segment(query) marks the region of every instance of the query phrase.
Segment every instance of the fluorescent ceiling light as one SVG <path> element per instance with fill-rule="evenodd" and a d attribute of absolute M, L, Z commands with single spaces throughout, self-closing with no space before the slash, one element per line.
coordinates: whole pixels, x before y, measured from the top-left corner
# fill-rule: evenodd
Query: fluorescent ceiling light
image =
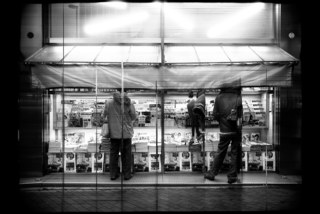
<path fill-rule="evenodd" d="M 232 15 L 228 18 L 223 20 L 214 26 L 209 29 L 207 33 L 207 37 L 212 38 L 218 38 L 218 37 L 223 35 L 224 34 L 229 30 L 235 27 L 240 23 L 255 15 L 261 11 L 264 7 L 264 3 L 251 3 L 253 4 L 244 9 Z"/>
<path fill-rule="evenodd" d="M 104 2 L 98 3 L 104 6 L 116 9 L 120 9 L 122 10 L 127 8 L 127 4 L 126 2 L 118 1 L 112 1 L 108 2 Z"/>
<path fill-rule="evenodd" d="M 189 19 L 188 18 L 188 17 L 181 13 L 177 10 L 176 10 L 169 6 L 170 3 L 166 4 L 164 4 L 164 13 L 169 19 L 169 20 L 174 22 L 182 28 L 190 32 L 191 31 L 193 30 L 194 26 L 193 22 Z"/>
<path fill-rule="evenodd" d="M 107 32 L 107 31 L 111 31 L 115 29 L 124 27 L 129 25 L 138 23 L 147 20 L 150 14 L 144 11 L 140 11 L 142 12 L 138 12 L 119 16 L 115 17 L 103 18 L 93 20 L 88 24 L 85 26 L 84 30 L 87 34 L 91 35 L 95 35 Z"/>

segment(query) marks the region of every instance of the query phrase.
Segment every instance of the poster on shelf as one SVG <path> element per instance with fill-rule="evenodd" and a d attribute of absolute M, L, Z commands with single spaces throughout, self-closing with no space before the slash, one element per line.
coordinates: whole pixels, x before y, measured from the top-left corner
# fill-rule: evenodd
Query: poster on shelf
<path fill-rule="evenodd" d="M 76 145 L 80 145 L 85 143 L 85 132 L 69 132 L 71 133 L 66 133 L 65 136 L 65 144 L 66 146 L 71 145 L 69 146 Z"/>
<path fill-rule="evenodd" d="M 91 115 L 84 115 L 82 116 L 83 120 L 83 128 L 92 128 L 91 117 Z"/>
<path fill-rule="evenodd" d="M 104 152 L 104 172 L 110 172 L 110 153 L 108 152 Z"/>
<path fill-rule="evenodd" d="M 92 170 L 92 160 L 91 153 L 86 152 L 84 153 L 76 153 L 76 169 L 77 173 L 86 172 L 91 172 Z"/>
<path fill-rule="evenodd" d="M 209 151 L 205 153 L 207 154 L 206 155 L 205 160 L 206 160 L 205 164 L 207 169 L 210 170 L 212 168 L 214 159 L 216 155 L 216 152 L 214 151 Z"/>
<path fill-rule="evenodd" d="M 148 172 L 149 170 L 149 160 L 148 153 L 146 152 L 135 152 L 134 155 L 134 171 L 137 172 Z"/>
<path fill-rule="evenodd" d="M 203 152 L 191 152 L 191 157 L 192 167 L 192 171 L 202 171 L 203 163 Z M 206 166 L 205 166 L 206 168 L 208 167 Z"/>
<path fill-rule="evenodd" d="M 266 169 L 269 171 L 275 171 L 275 159 L 276 161 L 275 155 L 275 151 L 270 151 L 266 152 L 262 152 L 263 160 L 263 170 L 267 170 Z"/>
<path fill-rule="evenodd" d="M 180 171 L 192 171 L 191 153 L 192 152 L 183 151 L 184 152 L 179 152 L 180 164 Z"/>
<path fill-rule="evenodd" d="M 72 152 L 66 152 L 68 153 L 64 153 L 64 172 L 67 173 L 75 173 L 76 171 L 76 153 Z"/>
<path fill-rule="evenodd" d="M 179 154 L 178 152 L 166 152 L 165 155 L 165 161 L 164 165 L 165 163 L 164 170 L 167 171 L 180 171 L 180 167 Z"/>
<path fill-rule="evenodd" d="M 250 140 L 251 141 L 257 142 L 262 140 L 260 138 L 260 133 L 251 133 Z"/>
<path fill-rule="evenodd" d="M 61 168 L 62 170 L 63 165 L 62 160 L 62 154 L 60 153 L 49 153 L 48 156 L 48 171 L 51 172 L 59 172 Z"/>
<path fill-rule="evenodd" d="M 160 173 L 161 169 L 161 165 L 160 154 L 159 152 L 158 155 L 155 153 L 149 153 L 149 167 L 150 165 L 149 171 L 152 172 L 159 171 Z"/>
<path fill-rule="evenodd" d="M 213 142 L 215 141 L 219 141 L 220 139 L 219 132 L 208 132 L 207 135 L 206 139 Z"/>
<path fill-rule="evenodd" d="M 91 153 L 92 155 L 92 164 L 93 168 L 92 169 L 92 173 L 101 173 L 103 172 L 104 158 L 104 153 L 100 152 L 95 152 L 97 153 Z"/>
<path fill-rule="evenodd" d="M 263 169 L 263 157 L 261 152 L 259 151 L 251 151 L 246 153 L 248 153 L 248 171 L 262 171 Z"/>
<path fill-rule="evenodd" d="M 248 171 L 248 152 L 246 152 L 242 151 L 242 161 L 241 170 L 244 171 Z"/>
<path fill-rule="evenodd" d="M 242 133 L 242 143 L 248 143 L 250 140 L 250 134 L 248 133 Z"/>

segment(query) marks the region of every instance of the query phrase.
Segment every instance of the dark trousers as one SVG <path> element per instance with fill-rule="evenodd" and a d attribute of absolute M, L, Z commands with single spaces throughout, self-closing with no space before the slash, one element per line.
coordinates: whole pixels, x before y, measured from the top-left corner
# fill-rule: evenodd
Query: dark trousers
<path fill-rule="evenodd" d="M 214 160 L 213 166 L 209 173 L 211 173 L 216 176 L 218 174 L 227 153 L 228 147 L 231 142 L 231 160 L 230 167 L 229 171 L 227 175 L 229 179 L 233 178 L 237 178 L 237 174 L 239 171 L 240 164 L 241 158 L 241 139 L 242 141 L 241 135 L 241 131 L 240 133 L 230 134 L 220 134 L 220 140 L 218 146 L 218 150 L 217 155 Z"/>
<path fill-rule="evenodd" d="M 112 177 L 117 175 L 118 173 L 118 168 L 119 152 L 121 149 L 121 154 L 122 170 L 124 177 L 129 177 L 131 174 L 132 159 L 131 142 L 131 138 L 127 139 L 111 139 L 110 158 L 110 176 Z M 121 147 L 121 143 L 122 145 L 122 150 Z"/>
<path fill-rule="evenodd" d="M 200 116 L 196 115 L 192 115 L 191 119 L 192 133 L 192 137 L 196 136 L 195 135 L 195 131 L 196 131 L 196 135 L 197 137 L 200 136 L 199 125 L 199 121 L 198 117 Z"/>

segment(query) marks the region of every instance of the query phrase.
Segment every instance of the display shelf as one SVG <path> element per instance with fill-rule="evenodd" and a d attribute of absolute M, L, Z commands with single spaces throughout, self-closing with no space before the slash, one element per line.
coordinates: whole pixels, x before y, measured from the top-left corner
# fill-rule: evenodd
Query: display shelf
<path fill-rule="evenodd" d="M 176 152 L 178 154 L 186 153 L 193 154 L 194 151 L 190 151 L 188 145 L 191 135 L 191 128 L 186 120 L 187 114 L 187 100 L 189 90 L 173 91 L 168 91 L 157 95 L 155 91 L 147 91 L 131 90 L 128 95 L 134 103 L 139 118 L 134 123 L 134 135 L 132 139 L 135 171 L 161 171 L 163 166 L 165 171 L 178 171 L 200 169 L 202 159 L 194 163 L 190 160 L 190 164 L 186 169 L 186 160 L 183 166 L 181 162 L 182 156 L 175 156 L 179 163 L 173 163 L 173 158 L 172 153 Z M 66 92 L 62 102 L 62 93 L 51 94 L 51 128 L 50 137 L 53 142 L 57 140 L 62 141 L 61 137 L 64 132 L 69 138 L 69 142 L 79 142 L 76 138 L 77 133 L 84 133 L 81 144 L 85 144 L 91 142 L 97 142 L 99 147 L 101 127 L 95 122 L 99 121 L 99 114 L 103 112 L 105 100 L 112 99 L 112 90 L 108 90 L 104 93 L 80 92 Z M 243 100 L 246 105 L 246 121 L 248 125 L 248 117 L 249 113 L 255 113 L 255 120 L 250 120 L 254 126 L 246 125 L 242 126 L 242 133 L 249 135 L 249 139 L 257 134 L 262 141 L 272 143 L 272 120 L 269 124 L 269 119 L 272 115 L 270 100 L 266 89 L 253 88 L 244 90 L 242 93 Z M 217 151 L 217 146 L 219 142 L 219 128 L 218 123 L 213 124 L 211 118 L 213 109 L 213 105 L 211 101 L 215 99 L 219 92 L 218 90 L 206 90 L 206 116 L 210 120 L 206 120 L 205 167 L 209 168 L 213 160 L 212 154 Z M 246 171 L 254 170 L 255 164 L 257 157 L 249 152 L 256 154 L 256 151 L 251 151 L 251 147 L 244 145 L 243 154 L 243 170 Z M 69 121 L 71 117 L 74 121 L 74 113 L 78 113 L 80 117 L 88 123 L 93 123 L 85 127 L 79 127 L 69 126 Z M 157 162 L 155 158 L 156 153 L 155 146 L 151 146 L 152 143 L 158 141 L 158 154 L 161 154 L 161 143 L 164 142 L 164 152 L 166 158 L 162 167 L 159 157 Z M 93 164 L 94 157 L 91 157 L 90 167 L 92 172 L 101 172 L 101 165 L 106 164 L 100 159 Z M 268 160 L 269 168 L 274 170 L 275 160 Z M 57 151 L 55 144 L 49 144 L 50 151 Z M 63 117 L 65 122 L 64 130 L 62 130 L 62 125 Z M 71 160 L 68 166 L 71 170 L 73 162 Z M 62 114 L 62 105 L 64 105 L 65 115 Z M 52 163 L 56 156 L 51 154 Z M 162 116 L 164 120 L 164 124 L 160 124 Z M 74 150 L 76 156 L 79 152 Z M 264 162 L 259 165 L 264 167 Z M 93 149 L 96 153 L 99 150 Z M 155 106 L 158 102 L 158 108 Z M 83 163 L 77 162 L 77 165 Z M 74 125 L 78 123 L 70 123 Z"/>

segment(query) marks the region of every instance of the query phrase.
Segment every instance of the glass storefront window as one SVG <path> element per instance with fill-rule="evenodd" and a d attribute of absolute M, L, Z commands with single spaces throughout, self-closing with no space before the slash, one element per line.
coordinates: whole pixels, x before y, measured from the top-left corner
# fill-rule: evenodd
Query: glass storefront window
<path fill-rule="evenodd" d="M 121 198 L 128 186 L 142 185 L 155 187 L 168 185 L 177 186 L 214 186 L 215 184 L 203 178 L 203 174 L 212 168 L 217 153 L 221 135 L 218 122 L 213 116 L 214 102 L 224 84 L 237 83 L 241 88 L 243 110 L 241 144 L 237 185 L 243 186 L 257 182 L 267 186 L 274 176 L 279 177 L 280 153 L 279 147 L 281 143 L 280 132 L 280 89 L 292 86 L 292 73 L 299 60 L 289 54 L 279 47 L 277 15 L 278 5 L 271 3 L 130 3 L 124 2 L 116 6 L 109 3 L 54 3 L 42 5 L 32 4 L 25 7 L 24 17 L 29 17 L 26 22 L 30 25 L 34 24 L 29 11 L 37 12 L 38 17 L 43 17 L 43 45 L 35 52 L 22 39 L 21 50 L 34 85 L 38 90 L 42 111 L 41 119 L 37 120 L 41 141 L 36 143 L 44 147 L 40 152 L 43 168 L 38 172 L 60 183 L 63 188 L 71 184 L 76 180 L 82 183 L 88 183 L 98 191 L 104 187 L 120 187 Z M 134 105 L 136 118 L 132 123 L 133 131 L 131 142 L 130 169 L 134 179 L 125 179 L 123 159 L 119 158 L 118 171 L 120 178 L 113 180 L 110 171 L 111 152 L 103 148 L 101 132 L 104 121 L 103 114 L 107 100 L 111 102 L 115 91 L 125 92 Z M 203 110 L 203 138 L 192 138 L 192 125 L 187 106 L 190 92 L 194 93 L 194 100 L 198 91 L 203 91 L 205 95 Z M 230 168 L 231 150 L 230 145 L 222 165 L 218 185 L 228 182 L 222 179 Z M 121 96 L 121 121 L 124 121 L 124 102 Z M 130 125 L 123 125 L 120 130 L 125 133 Z M 125 138 L 121 137 L 121 148 Z M 21 141 L 28 141 L 22 137 Z M 124 155 L 120 150 L 120 157 Z"/>

